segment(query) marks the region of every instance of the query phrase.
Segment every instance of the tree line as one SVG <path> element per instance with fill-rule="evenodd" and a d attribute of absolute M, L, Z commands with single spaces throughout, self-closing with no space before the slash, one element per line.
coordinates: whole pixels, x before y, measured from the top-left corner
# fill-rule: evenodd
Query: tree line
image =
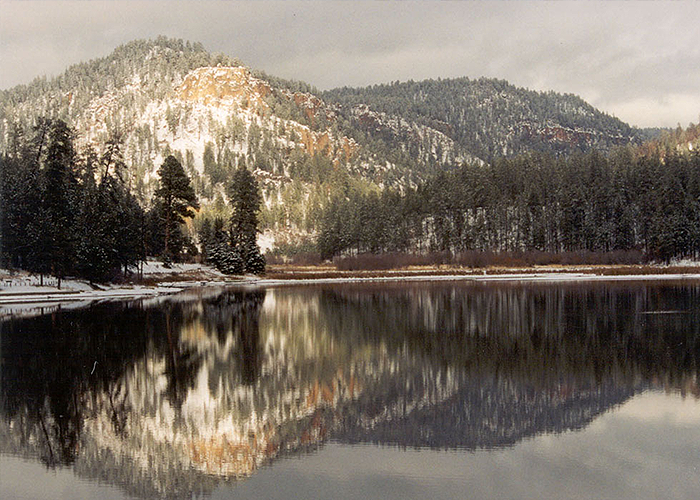
<path fill-rule="evenodd" d="M 40 118 L 27 134 L 21 126 L 11 127 L 7 150 L 0 155 L 0 267 L 22 269 L 42 275 L 54 275 L 60 281 L 66 276 L 82 277 L 94 281 L 112 280 L 132 274 L 148 256 L 159 256 L 165 264 L 192 258 L 200 252 L 183 227 L 186 218 L 194 217 L 199 204 L 190 180 L 179 161 L 173 156 L 168 156 L 158 170 L 159 186 L 149 203 L 133 195 L 119 134 L 111 134 L 100 155 L 90 146 L 79 152 L 75 148 L 72 131 L 64 121 Z M 232 198 L 234 217 L 223 231 L 229 236 L 224 250 L 241 256 L 241 265 L 227 271 L 264 273 L 265 262 L 255 242 L 260 199 L 248 194 L 259 190 L 255 179 L 244 168 L 238 172 L 229 191 L 235 196 L 244 191 L 246 198 Z M 211 245 L 211 241 L 200 241 L 201 246 Z M 244 236 L 238 231 L 249 231 Z M 235 183 L 246 182 L 244 187 Z"/>
<path fill-rule="evenodd" d="M 405 252 L 461 252 L 473 250 L 504 252 L 526 251 L 559 252 L 609 252 L 619 250 L 641 251 L 647 259 L 666 261 L 680 257 L 697 257 L 700 253 L 700 157 L 699 153 L 683 154 L 666 151 L 664 155 L 638 155 L 633 148 L 620 148 L 607 157 L 597 152 L 560 158 L 541 153 L 531 153 L 511 158 L 502 158 L 484 166 L 469 164 L 439 173 L 417 186 L 402 193 L 390 189 L 370 193 L 350 192 L 332 201 L 322 214 L 317 245 L 322 257 L 364 253 Z"/>

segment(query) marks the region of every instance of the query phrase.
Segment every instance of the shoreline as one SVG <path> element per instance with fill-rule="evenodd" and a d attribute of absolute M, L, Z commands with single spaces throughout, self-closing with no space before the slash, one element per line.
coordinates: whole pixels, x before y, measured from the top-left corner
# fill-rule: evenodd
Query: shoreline
<path fill-rule="evenodd" d="M 428 268 L 374 271 L 339 271 L 329 267 L 318 267 L 270 266 L 269 277 L 239 276 L 226 276 L 204 266 L 198 266 L 194 271 L 181 265 L 181 267 L 147 275 L 143 281 L 150 284 L 130 283 L 115 285 L 95 286 L 79 280 L 64 280 L 64 287 L 60 290 L 52 286 L 40 286 L 32 284 L 31 280 L 37 278 L 25 273 L 17 275 L 0 274 L 0 319 L 33 310 L 65 306 L 80 307 L 96 302 L 155 298 L 175 295 L 188 290 L 219 288 L 305 286 L 311 285 L 374 283 L 425 283 L 436 282 L 506 283 L 629 282 L 651 281 L 700 282 L 700 266 L 609 266 L 549 267 L 516 269 L 494 268 L 485 270 Z"/>
<path fill-rule="evenodd" d="M 250 283 L 260 286 L 300 286 L 308 284 L 377 283 L 386 282 L 437 282 L 444 281 L 487 282 L 499 283 L 506 282 L 554 282 L 619 281 L 700 281 L 700 273 L 648 274 L 607 275 L 588 273 L 551 272 L 534 272 L 532 273 L 509 273 L 485 275 L 451 274 L 401 275 L 394 276 L 354 277 L 340 277 L 271 279 L 263 278 Z"/>

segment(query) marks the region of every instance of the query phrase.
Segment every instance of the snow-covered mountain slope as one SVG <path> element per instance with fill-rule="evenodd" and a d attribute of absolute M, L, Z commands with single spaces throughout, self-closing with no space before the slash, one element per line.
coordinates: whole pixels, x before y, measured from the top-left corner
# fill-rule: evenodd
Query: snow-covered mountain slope
<path fill-rule="evenodd" d="M 70 67 L 65 73 L 53 79 L 39 78 L 29 84 L 0 92 L 0 150 L 11 148 L 19 133 L 29 135 L 38 117 L 62 118 L 73 128 L 78 151 L 90 146 L 99 152 L 110 138 L 119 137 L 132 188 L 146 202 L 155 190 L 156 170 L 170 153 L 183 163 L 205 208 L 226 202 L 226 184 L 233 170 L 242 164 L 253 170 L 263 189 L 264 208 L 261 218 L 269 240 L 314 233 L 322 208 L 332 197 L 353 190 L 370 191 L 389 185 L 400 190 L 443 168 L 466 162 L 480 163 L 496 154 L 516 153 L 529 144 L 556 153 L 636 140 L 631 128 L 599 112 L 576 97 L 531 93 L 501 83 L 500 92 L 480 80 L 465 88 L 462 81 L 450 80 L 342 90 L 320 93 L 304 83 L 286 81 L 251 70 L 229 56 L 208 53 L 200 44 L 162 38 L 149 41 L 135 41 L 117 48 L 110 56 Z"/>
<path fill-rule="evenodd" d="M 330 106 L 309 91 L 309 87 L 256 74 L 234 59 L 208 53 L 199 45 L 160 38 L 154 41 L 137 41 L 118 48 L 108 57 L 71 67 L 63 75 L 51 80 L 42 79 L 0 93 L 0 148 L 8 149 L 17 133 L 30 134 L 37 117 L 63 118 L 73 128 L 78 151 L 90 146 L 99 151 L 110 137 L 119 136 L 132 187 L 144 200 L 149 199 L 155 187 L 156 171 L 167 155 L 175 154 L 185 166 L 205 206 L 219 197 L 226 199 L 225 186 L 230 173 L 243 163 L 254 171 L 262 186 L 265 203 L 263 221 L 268 229 L 295 233 L 313 231 L 315 217 L 336 186 L 372 189 L 372 185 L 401 185 L 417 163 L 439 165 L 463 159 L 455 154 L 453 142 L 443 134 L 427 127 L 384 116 L 377 123 L 375 134 L 392 134 L 397 149 L 419 159 L 410 164 L 373 148 L 371 135 L 361 143 L 344 132 L 350 125 L 339 123 L 339 106 Z M 361 119 L 373 115 L 371 110 L 358 108 L 352 112 Z"/>

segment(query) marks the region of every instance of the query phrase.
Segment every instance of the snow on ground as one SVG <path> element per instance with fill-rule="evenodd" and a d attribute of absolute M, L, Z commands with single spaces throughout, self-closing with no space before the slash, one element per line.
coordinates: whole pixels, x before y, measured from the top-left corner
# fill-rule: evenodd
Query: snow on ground
<path fill-rule="evenodd" d="M 42 281 L 40 276 L 31 274 L 24 272 L 11 272 L 7 270 L 0 269 L 0 293 L 7 292 L 21 293 L 22 292 L 49 292 L 58 290 L 58 281 L 55 277 L 44 276 L 43 282 L 43 286 L 41 286 Z M 79 291 L 92 290 L 93 288 L 85 282 L 74 280 L 62 280 L 60 289 L 65 290 Z"/>
<path fill-rule="evenodd" d="M 227 282 L 238 279 L 223 273 L 211 266 L 197 263 L 174 263 L 167 267 L 161 262 L 154 260 L 149 260 L 143 264 L 143 277 L 162 280 L 167 279 L 172 285 L 173 279 L 180 278 L 192 286 L 192 281 L 203 282 L 215 282 L 219 284 L 222 282 Z"/>
<path fill-rule="evenodd" d="M 651 274 L 629 275 L 599 275 L 587 273 L 529 273 L 486 275 L 423 275 L 401 276 L 367 277 L 315 278 L 289 279 L 259 279 L 256 284 L 262 286 L 274 286 L 289 285 L 376 282 L 426 282 L 449 281 L 484 282 L 549 282 L 596 281 L 600 282 L 609 281 L 670 281 L 687 280 L 700 281 L 700 274 Z"/>
<path fill-rule="evenodd" d="M 153 298 L 175 294 L 189 288 L 198 287 L 220 287 L 225 285 L 250 283 L 254 279 L 247 277 L 230 277 L 208 266 L 197 264 L 176 264 L 166 267 L 161 262 L 149 261 L 144 264 L 144 277 L 157 283 L 151 286 L 128 284 L 91 284 L 84 280 L 68 279 L 62 280 L 60 290 L 56 278 L 44 276 L 43 284 L 40 277 L 23 271 L 12 271 L 0 269 L 0 317 L 41 314 L 57 308 L 80 307 L 96 301 Z"/>
<path fill-rule="evenodd" d="M 534 283 L 581 282 L 700 281 L 700 269 L 694 273 L 621 275 L 604 275 L 581 272 L 518 272 L 507 274 L 461 275 L 435 275 L 430 273 L 406 276 L 401 274 L 378 277 L 357 277 L 313 278 L 313 273 L 308 273 L 309 277 L 297 279 L 262 279 L 250 276 L 232 277 L 225 275 L 210 267 L 199 264 L 175 264 L 166 268 L 161 262 L 149 261 L 144 264 L 144 277 L 165 280 L 154 286 L 132 285 L 91 285 L 84 281 L 71 279 L 63 280 L 60 291 L 54 278 L 44 278 L 44 285 L 40 286 L 40 278 L 25 272 L 11 272 L 0 268 L 0 319 L 4 317 L 32 314 L 43 314 L 48 310 L 67 307 L 81 307 L 95 301 L 147 298 L 151 300 L 162 300 L 167 295 L 176 294 L 188 289 L 205 287 L 212 290 L 225 286 L 278 286 L 324 284 L 399 282 L 452 282 L 495 283 L 511 282 Z"/>
<path fill-rule="evenodd" d="M 693 260 L 689 259 L 682 259 L 678 260 L 672 260 L 670 264 L 666 267 L 700 267 L 700 261 Z"/>
<path fill-rule="evenodd" d="M 173 274 L 188 273 L 200 271 L 208 273 L 217 274 L 221 276 L 225 276 L 217 270 L 209 266 L 195 263 L 174 263 L 167 267 L 161 261 L 149 260 L 143 264 L 143 272 L 144 276 L 150 276 L 162 274 Z"/>
<path fill-rule="evenodd" d="M 62 280 L 60 290 L 58 286 L 58 279 L 51 277 L 44 277 L 43 284 L 40 277 L 23 271 L 13 272 L 0 268 L 0 318 L 7 316 L 12 316 L 38 310 L 45 311 L 57 307 L 64 307 L 69 304 L 82 305 L 93 301 L 149 297 L 180 292 L 182 288 L 171 286 L 147 286 L 91 285 L 86 281 L 71 279 Z"/>

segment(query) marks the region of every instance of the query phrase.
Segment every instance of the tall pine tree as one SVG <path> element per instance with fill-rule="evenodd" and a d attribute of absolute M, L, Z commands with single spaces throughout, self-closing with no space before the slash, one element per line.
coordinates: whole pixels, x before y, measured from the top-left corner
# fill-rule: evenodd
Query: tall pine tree
<path fill-rule="evenodd" d="M 41 273 L 50 273 L 58 278 L 58 287 L 73 261 L 72 229 L 73 215 L 71 209 L 71 191 L 75 186 L 73 171 L 75 158 L 71 131 L 65 122 L 56 119 L 51 125 L 48 135 L 48 141 L 43 176 L 41 206 L 39 217 L 39 230 L 36 235 L 35 256 L 35 269 Z"/>
<path fill-rule="evenodd" d="M 178 249 L 172 247 L 173 236 L 177 234 L 180 224 L 184 223 L 184 217 L 192 218 L 195 214 L 192 209 L 199 209 L 199 204 L 189 178 L 185 172 L 181 164 L 174 156 L 170 155 L 166 159 L 158 171 L 160 178 L 160 187 L 154 193 L 161 203 L 164 222 L 164 243 L 163 258 L 165 262 L 171 262 Z"/>
<path fill-rule="evenodd" d="M 231 225 L 230 235 L 232 248 L 239 253 L 244 263 L 245 271 L 260 275 L 265 272 L 265 260 L 257 243 L 258 221 L 258 214 L 262 200 L 257 182 L 251 173 L 247 168 L 241 166 L 235 171 L 229 191 L 232 208 Z"/>

